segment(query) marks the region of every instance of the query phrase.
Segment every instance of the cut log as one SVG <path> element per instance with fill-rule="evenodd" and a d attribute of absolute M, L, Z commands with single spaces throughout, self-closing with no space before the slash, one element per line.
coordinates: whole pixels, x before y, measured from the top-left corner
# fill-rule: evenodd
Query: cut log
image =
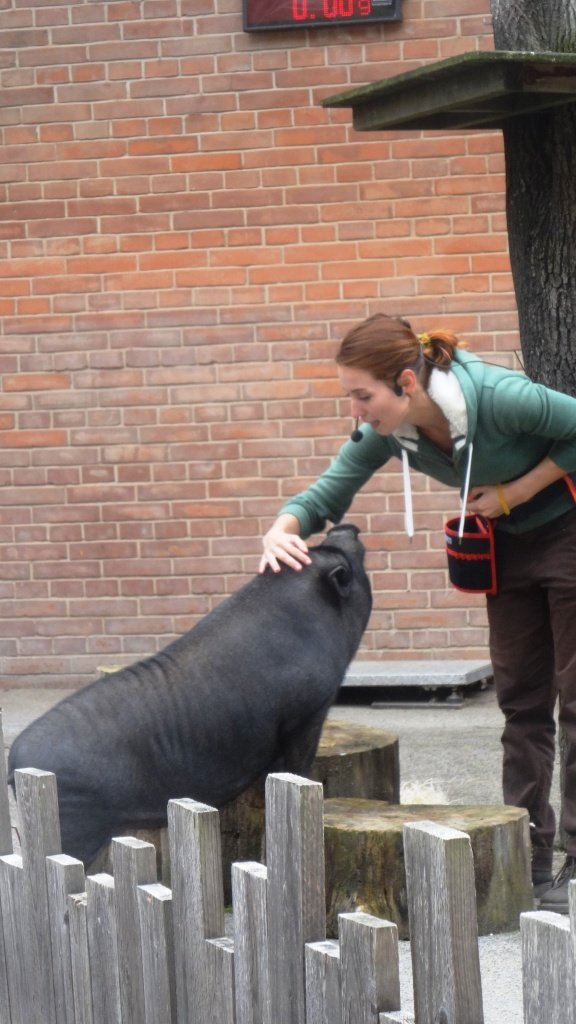
<path fill-rule="evenodd" d="M 435 821 L 467 833 L 470 837 L 473 854 L 477 901 L 478 931 L 479 935 L 518 930 L 520 912 L 533 910 L 528 813 L 522 809 L 501 805 L 389 805 L 379 801 L 348 799 L 329 799 L 325 802 L 324 825 L 326 870 L 327 937 L 337 937 L 337 914 L 357 910 L 391 921 L 397 925 L 400 938 L 408 938 L 408 918 L 403 846 L 403 823 L 424 820 Z"/>
<path fill-rule="evenodd" d="M 359 724 L 327 720 L 324 725 L 315 759 L 310 774 L 311 780 L 323 782 L 325 797 L 353 797 L 394 802 L 399 800 L 399 743 L 396 735 Z M 229 884 L 231 865 L 234 861 L 249 860 L 264 861 L 264 777 L 220 811 L 225 887 Z"/>
<path fill-rule="evenodd" d="M 336 797 L 352 797 L 385 801 L 395 803 L 399 800 L 400 777 L 399 764 L 399 743 L 396 735 L 363 725 L 328 719 L 324 725 L 310 777 L 323 783 L 325 799 Z"/>
<path fill-rule="evenodd" d="M 324 725 L 310 778 L 323 783 L 325 797 L 354 797 L 395 802 L 399 799 L 400 776 L 399 771 L 399 743 L 396 735 L 359 724 L 327 720 Z M 220 809 L 220 818 L 225 894 L 227 901 L 231 894 L 231 865 L 236 861 L 264 861 L 264 776 L 231 803 Z M 141 830 L 129 829 L 124 833 L 154 844 L 157 851 L 158 876 L 165 885 L 170 886 L 170 869 L 164 830 Z M 104 852 L 89 870 L 110 871 L 108 852 Z"/>

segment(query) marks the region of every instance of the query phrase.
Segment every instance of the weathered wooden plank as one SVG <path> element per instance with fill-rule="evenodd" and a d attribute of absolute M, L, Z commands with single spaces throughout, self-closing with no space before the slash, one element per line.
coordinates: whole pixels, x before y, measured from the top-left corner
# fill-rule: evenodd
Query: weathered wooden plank
<path fill-rule="evenodd" d="M 565 916 L 543 911 L 524 913 L 520 919 L 522 950 L 522 963 L 524 1024 L 559 1024 L 576 1024 L 576 990 L 570 920 Z"/>
<path fill-rule="evenodd" d="M 234 941 L 227 937 L 206 940 L 205 960 L 211 1004 L 205 1006 L 203 1019 L 214 1024 L 235 1024 L 234 967 Z"/>
<path fill-rule="evenodd" d="M 269 978 L 272 1022 L 280 1021 L 284 1024 L 305 1024 L 305 987 L 304 948 L 306 943 L 325 939 L 325 910 L 323 812 L 323 792 L 321 784 L 286 773 L 268 775 L 266 783 L 266 854 L 268 873 L 268 912 Z"/>
<path fill-rule="evenodd" d="M 121 1013 L 116 924 L 114 897 L 114 878 L 106 873 L 86 876 L 88 944 L 91 968 L 93 1020 L 95 1024 L 121 1024 Z"/>
<path fill-rule="evenodd" d="M 13 850 L 12 833 L 7 776 L 7 767 L 6 763 L 1 708 L 0 711 L 0 855 L 11 854 Z M 4 929 L 0 928 L 0 1021 L 10 1022 L 10 1007 L 4 933 Z"/>
<path fill-rule="evenodd" d="M 178 1020 L 200 1024 L 210 1020 L 211 1000 L 207 975 L 205 940 L 223 936 L 225 931 L 221 851 L 219 816 L 215 809 L 187 798 L 170 801 L 168 805 L 168 825 L 173 898 L 174 946 Z"/>
<path fill-rule="evenodd" d="M 400 1008 L 399 958 L 398 947 L 398 931 L 396 925 L 360 912 L 339 915 L 342 1001 L 342 1024 L 378 1024 L 380 1011 L 396 1010 Z"/>
<path fill-rule="evenodd" d="M 30 1000 L 30 992 L 27 975 L 28 969 L 28 960 L 22 953 L 24 946 L 23 922 L 26 914 L 24 878 L 22 859 L 19 854 L 8 854 L 0 857 L 0 903 L 2 914 L 2 931 L 5 955 L 6 975 L 6 989 L 2 987 L 2 1008 L 7 1020 L 14 1024 L 29 1024 L 30 1018 L 29 1004 Z"/>
<path fill-rule="evenodd" d="M 267 901 L 267 868 L 256 861 L 232 864 L 232 886 L 234 938 L 234 960 L 236 1003 L 236 1024 L 269 1024 L 268 956 L 266 907 Z"/>
<path fill-rule="evenodd" d="M 156 851 L 153 845 L 131 837 L 113 838 L 111 846 L 114 883 L 114 897 L 116 917 L 120 995 L 123 1024 L 142 1024 L 145 1014 L 144 989 L 137 887 L 142 884 L 148 884 L 156 881 Z"/>
<path fill-rule="evenodd" d="M 569 914 L 570 928 L 572 940 L 572 950 L 573 964 L 576 965 L 576 880 L 569 881 L 568 890 Z"/>
<path fill-rule="evenodd" d="M 0 707 L 0 750 L 1 754 L 0 759 L 0 855 L 13 853 L 12 831 L 7 780 L 7 770 L 6 759 L 4 753 L 4 742 L 3 729 L 2 710 Z"/>
<path fill-rule="evenodd" d="M 177 1024 L 176 991 L 174 960 L 172 891 L 160 882 L 138 886 L 138 893 L 144 990 L 145 1024 Z"/>
<path fill-rule="evenodd" d="M 61 853 L 60 829 L 56 777 L 53 773 L 30 768 L 16 770 L 14 774 L 16 796 L 20 826 L 20 835 L 27 902 L 25 941 L 34 968 L 28 982 L 32 997 L 29 1024 L 57 1024 L 55 1011 L 54 988 L 52 976 L 52 958 L 46 875 L 46 856 Z"/>
<path fill-rule="evenodd" d="M 91 979 L 87 924 L 87 896 L 86 892 L 72 894 L 68 896 L 70 939 L 70 949 L 74 1014 L 74 1024 L 93 1024 Z"/>
<path fill-rule="evenodd" d="M 57 854 L 46 858 L 46 868 L 48 903 L 56 1019 L 59 1024 L 76 1024 L 73 989 L 69 923 L 70 919 L 68 894 L 82 892 L 85 886 L 84 866 L 82 862 L 65 854 Z"/>
<path fill-rule="evenodd" d="M 10 1024 L 11 1020 L 10 1000 L 6 956 L 4 933 L 3 928 L 0 928 L 0 1021 Z M 1 909 L 1 899 L 0 901 L 0 907 Z"/>
<path fill-rule="evenodd" d="M 306 944 L 305 951 L 306 990 L 306 1024 L 342 1024 L 342 1004 L 340 970 L 340 950 L 339 943 L 333 939 L 320 942 Z"/>
<path fill-rule="evenodd" d="M 416 1019 L 422 1024 L 435 1024 L 440 1013 L 444 1014 L 445 1024 L 483 1024 L 484 1019 L 481 986 L 473 861 L 470 840 L 466 834 L 438 823 L 424 821 L 404 825 L 404 842 Z"/>

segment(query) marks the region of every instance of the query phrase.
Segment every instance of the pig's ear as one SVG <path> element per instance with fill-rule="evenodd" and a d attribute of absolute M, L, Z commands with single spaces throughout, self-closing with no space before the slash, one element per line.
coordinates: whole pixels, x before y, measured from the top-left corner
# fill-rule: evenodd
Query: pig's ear
<path fill-rule="evenodd" d="M 327 577 L 330 584 L 341 598 L 345 598 L 349 596 L 352 588 L 353 573 L 348 562 L 343 561 L 338 564 L 328 572 Z"/>

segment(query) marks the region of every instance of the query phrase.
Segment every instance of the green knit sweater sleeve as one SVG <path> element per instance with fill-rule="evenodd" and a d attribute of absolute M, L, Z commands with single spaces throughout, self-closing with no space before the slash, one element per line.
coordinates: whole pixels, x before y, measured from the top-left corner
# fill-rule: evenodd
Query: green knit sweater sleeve
<path fill-rule="evenodd" d="M 305 538 L 324 529 L 327 522 L 339 523 L 350 506 L 355 495 L 377 470 L 383 466 L 392 455 L 400 455 L 400 447 L 394 439 L 380 436 L 368 426 L 363 426 L 363 441 L 355 442 L 349 441 L 344 444 L 330 466 L 311 486 L 288 501 L 282 508 L 280 514 L 290 513 L 299 520 L 301 537 Z"/>
<path fill-rule="evenodd" d="M 551 443 L 547 453 L 550 459 L 567 472 L 576 472 L 576 399 L 518 375 L 516 379 L 504 381 L 493 390 L 493 419 L 503 434 L 520 437 L 530 435 L 548 439 Z"/>

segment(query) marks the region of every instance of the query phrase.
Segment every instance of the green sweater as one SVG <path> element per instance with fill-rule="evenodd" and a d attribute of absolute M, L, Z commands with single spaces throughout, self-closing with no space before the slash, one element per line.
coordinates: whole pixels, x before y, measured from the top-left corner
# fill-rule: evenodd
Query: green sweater
<path fill-rule="evenodd" d="M 303 538 L 324 529 L 326 522 L 338 523 L 348 510 L 356 493 L 391 457 L 401 457 L 403 447 L 407 453 L 409 465 L 446 485 L 463 489 L 470 446 L 472 450 L 470 486 L 504 483 L 524 475 L 547 456 L 567 473 L 576 472 L 576 399 L 531 381 L 524 374 L 487 363 L 466 352 L 457 349 L 449 375 L 439 370 L 433 371 L 432 377 L 440 373 L 450 383 L 448 399 L 440 404 L 450 423 L 454 446 L 452 455 L 443 452 L 411 426 L 404 426 L 390 436 L 381 436 L 368 425 L 362 427 L 363 440 L 344 444 L 330 466 L 314 484 L 284 505 L 280 512 L 293 514 L 298 520 Z M 513 533 L 521 533 L 542 525 L 569 510 L 575 504 L 564 481 L 558 481 L 527 502 L 513 509 L 510 516 L 501 516 L 494 522 L 498 529 Z"/>

